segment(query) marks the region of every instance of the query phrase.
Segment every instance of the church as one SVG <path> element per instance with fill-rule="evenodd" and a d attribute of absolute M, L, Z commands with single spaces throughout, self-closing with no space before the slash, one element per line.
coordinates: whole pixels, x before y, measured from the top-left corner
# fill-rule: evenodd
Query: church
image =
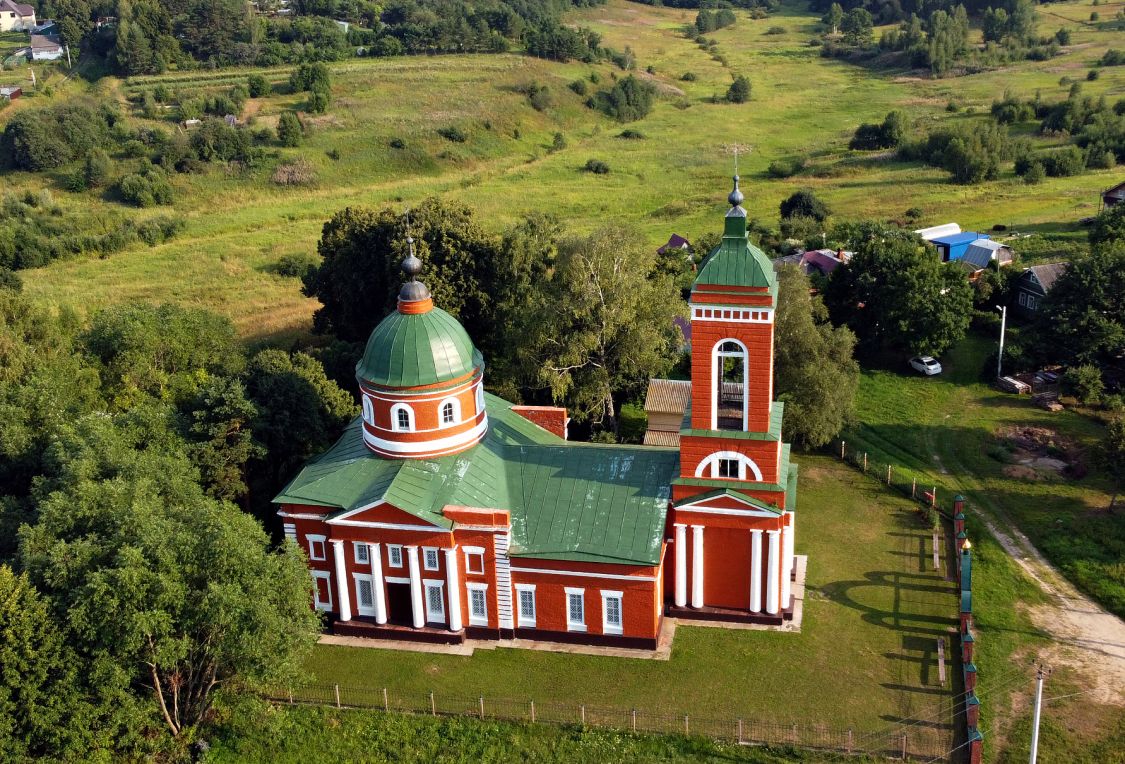
<path fill-rule="evenodd" d="M 568 441 L 565 409 L 515 405 L 485 392 L 485 361 L 460 323 L 439 307 L 418 277 L 423 263 L 410 252 L 396 310 L 374 328 L 356 372 L 363 410 L 333 447 L 307 464 L 275 499 L 286 535 L 306 552 L 314 585 L 312 606 L 323 611 L 333 634 L 456 644 L 468 639 L 536 640 L 655 649 L 665 617 L 778 625 L 792 618 L 797 469 L 782 438 L 783 404 L 773 400 L 773 351 L 777 282 L 769 259 L 747 239 L 747 217 L 736 175 L 721 243 L 701 264 L 690 297 L 691 373 L 685 411 L 674 446 L 592 444 Z"/>

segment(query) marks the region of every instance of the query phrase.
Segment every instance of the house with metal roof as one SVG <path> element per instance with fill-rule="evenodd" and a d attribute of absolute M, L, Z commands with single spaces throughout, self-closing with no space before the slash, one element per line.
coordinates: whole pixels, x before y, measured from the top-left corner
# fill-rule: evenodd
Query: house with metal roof
<path fill-rule="evenodd" d="M 1058 262 L 1032 266 L 1026 269 L 1015 282 L 1013 290 L 1013 306 L 1016 316 L 1026 319 L 1036 316 L 1043 300 L 1048 294 L 1057 280 L 1068 266 L 1068 262 Z"/>
<path fill-rule="evenodd" d="M 667 617 L 780 625 L 793 616 L 794 546 L 797 469 L 781 436 L 783 405 L 772 400 L 773 321 L 778 286 L 769 259 L 747 239 L 746 216 L 736 178 L 722 242 L 703 263 L 691 296 L 692 376 L 684 381 L 653 380 L 652 406 L 667 409 L 667 446 L 607 445 L 569 441 L 565 409 L 515 405 L 483 391 L 485 360 L 459 322 L 435 305 L 427 286 L 417 279 L 422 267 L 409 238 L 397 308 L 373 330 L 355 371 L 363 409 L 334 446 L 305 465 L 275 499 L 286 536 L 306 552 L 314 586 L 312 603 L 334 633 L 363 637 L 457 643 L 470 639 L 534 640 L 654 649 Z"/>
<path fill-rule="evenodd" d="M 986 234 L 981 234 L 974 232 L 962 232 L 959 233 L 936 237 L 929 240 L 932 245 L 936 247 L 940 254 L 943 262 L 960 260 L 971 245 L 980 240 L 987 240 L 991 237 Z"/>
<path fill-rule="evenodd" d="M 30 32 L 36 25 L 36 13 L 33 6 L 22 3 L 18 3 L 13 0 L 0 0 L 0 32 L 26 31 Z"/>
<path fill-rule="evenodd" d="M 971 279 L 976 279 L 988 267 L 999 268 L 1010 265 L 1013 261 L 1013 254 L 1010 247 L 990 239 L 978 239 L 971 244 L 957 263 L 968 273 Z"/>

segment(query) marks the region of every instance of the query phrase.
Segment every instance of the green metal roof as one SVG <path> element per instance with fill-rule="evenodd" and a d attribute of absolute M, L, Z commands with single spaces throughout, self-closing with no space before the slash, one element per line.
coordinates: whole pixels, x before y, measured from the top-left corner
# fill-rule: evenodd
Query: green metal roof
<path fill-rule="evenodd" d="M 771 262 L 762 251 L 749 241 L 746 230 L 745 217 L 727 215 L 724 234 L 721 244 L 706 257 L 694 282 L 696 286 L 713 285 L 768 288 L 770 295 L 776 297 L 777 289 L 776 276 Z"/>
<path fill-rule="evenodd" d="M 392 387 L 408 387 L 434 384 L 449 381 L 469 374 L 476 367 L 483 367 L 483 360 L 463 327 L 453 316 L 437 307 L 424 313 L 416 314 L 391 313 L 374 330 L 370 336 L 363 356 L 356 369 L 357 377 L 369 383 Z"/>
<path fill-rule="evenodd" d="M 705 493 L 694 495 L 676 502 L 674 506 L 680 507 L 700 501 L 724 496 L 731 497 L 750 504 L 756 508 L 778 515 L 782 512 L 777 506 L 767 503 L 729 487 L 722 487 Z"/>
<path fill-rule="evenodd" d="M 678 471 L 679 455 L 676 449 L 588 444 L 564 441 L 511 411 L 511 404 L 486 394 L 490 431 L 480 444 L 460 454 L 428 460 L 397 460 L 380 458 L 362 444 L 359 419 L 352 423 L 331 450 L 306 465 L 274 502 L 336 507 L 339 513 L 367 506 L 381 500 L 440 527 L 451 528 L 451 522 L 440 513 L 448 504 L 510 511 L 513 529 L 511 555 L 551 559 L 641 564 L 658 564 L 672 479 Z"/>

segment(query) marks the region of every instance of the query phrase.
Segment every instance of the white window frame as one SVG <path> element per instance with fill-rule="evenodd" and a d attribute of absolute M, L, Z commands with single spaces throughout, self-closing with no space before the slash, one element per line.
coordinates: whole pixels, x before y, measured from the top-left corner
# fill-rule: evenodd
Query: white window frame
<path fill-rule="evenodd" d="M 1020 291 L 1018 299 L 1019 305 L 1022 307 L 1027 307 L 1027 302 L 1028 295 L 1025 291 Z"/>
<path fill-rule="evenodd" d="M 426 623 L 432 623 L 447 624 L 445 590 L 444 592 L 445 583 L 443 580 L 431 579 L 423 579 L 423 595 Z M 438 592 L 437 600 L 440 605 L 440 611 L 435 611 L 432 607 L 431 592 L 436 589 Z"/>
<path fill-rule="evenodd" d="M 370 565 L 370 547 L 367 542 L 353 542 L 353 550 L 354 560 L 356 564 L 366 565 Z"/>
<path fill-rule="evenodd" d="M 395 403 L 391 409 L 391 427 L 392 431 L 401 432 L 415 432 L 415 416 L 412 407 L 404 403 Z M 399 420 L 399 414 L 405 412 L 408 421 L 406 429 L 401 426 Z"/>
<path fill-rule="evenodd" d="M 375 424 L 374 415 L 374 408 L 370 397 L 366 395 L 362 395 L 362 417 L 364 422 L 372 426 Z"/>
<path fill-rule="evenodd" d="M 716 461 L 716 476 L 722 478 L 727 478 L 742 479 L 745 474 L 745 466 L 739 460 L 726 458 L 721 458 Z M 724 467 L 730 467 L 733 474 L 723 474 Z"/>
<path fill-rule="evenodd" d="M 283 526 L 284 537 L 291 540 L 296 543 L 298 542 L 298 538 L 295 523 L 284 523 Z"/>
<path fill-rule="evenodd" d="M 1037 306 L 1038 302 L 1037 297 L 1033 295 L 1028 295 L 1027 306 L 1028 309 L 1033 311 L 1037 310 Z"/>
<path fill-rule="evenodd" d="M 741 358 L 742 362 L 743 392 L 742 401 L 743 405 L 741 430 L 745 431 L 748 425 L 750 372 L 749 365 L 749 350 L 745 343 L 737 339 L 728 337 L 720 340 L 713 346 L 712 353 L 711 398 L 711 430 L 718 430 L 718 412 L 721 394 L 722 376 L 722 360 L 726 358 Z M 739 351 L 721 351 L 722 346 L 729 342 L 735 344 L 739 347 Z"/>
<path fill-rule="evenodd" d="M 469 624 L 475 626 L 488 626 L 488 617 L 487 584 L 470 582 L 465 585 L 468 592 L 468 606 Z M 481 592 L 482 600 L 484 604 L 484 612 L 483 616 L 474 613 L 473 604 L 473 592 Z"/>
<path fill-rule="evenodd" d="M 330 572 L 325 571 L 311 570 L 311 575 L 313 579 L 314 599 L 313 604 L 315 609 L 327 612 L 332 611 L 333 607 L 332 582 L 332 576 Z M 316 580 L 322 579 L 327 582 L 326 589 L 328 598 L 328 602 L 322 602 L 319 596 L 320 590 Z"/>
<path fill-rule="evenodd" d="M 763 478 L 762 472 L 756 463 L 746 455 L 738 452 L 728 451 L 719 451 L 708 455 L 700 462 L 695 471 L 695 477 L 704 478 L 720 478 L 719 460 L 727 459 L 736 460 L 739 464 L 738 477 L 733 479 L 748 481 L 761 482 Z"/>
<path fill-rule="evenodd" d="M 326 561 L 326 552 L 327 536 L 318 534 L 306 534 L 306 540 L 308 547 L 309 559 L 315 561 Z M 319 556 L 315 553 L 316 543 L 319 543 L 321 552 Z"/>
<path fill-rule="evenodd" d="M 536 585 L 532 584 L 515 584 L 516 594 L 516 602 L 517 626 L 524 628 L 535 628 L 537 620 Z M 525 615 L 523 611 L 523 594 L 530 594 L 531 607 L 531 611 L 530 615 Z"/>
<path fill-rule="evenodd" d="M 565 587 L 566 605 L 567 631 L 582 632 L 587 631 L 585 615 L 585 589 L 576 587 Z M 579 596 L 581 599 L 581 620 L 575 620 L 573 617 L 571 596 Z"/>
<path fill-rule="evenodd" d="M 376 616 L 375 603 L 375 593 L 373 576 L 369 574 L 359 573 L 353 573 L 353 587 L 356 597 L 356 611 L 358 615 L 365 616 Z M 367 606 L 363 605 L 360 593 L 360 585 L 362 581 L 371 587 L 371 604 Z"/>
<path fill-rule="evenodd" d="M 388 566 L 394 568 L 403 568 L 403 549 L 402 545 L 396 544 L 387 544 L 387 558 Z M 398 561 L 396 564 L 395 560 L 396 554 Z"/>
<path fill-rule="evenodd" d="M 466 574 L 481 575 L 485 574 L 484 555 L 485 551 L 484 547 L 467 546 L 463 548 Z M 474 560 L 479 561 L 479 571 L 473 564 Z"/>
<path fill-rule="evenodd" d="M 485 392 L 483 386 L 483 381 L 477 381 L 476 399 L 477 413 L 478 415 L 486 410 Z"/>
<path fill-rule="evenodd" d="M 438 571 L 440 568 L 440 556 L 439 549 L 435 547 L 422 547 L 423 555 L 423 569 L 427 571 Z M 433 564 L 430 563 L 431 554 L 433 559 Z"/>
<path fill-rule="evenodd" d="M 623 591 L 601 590 L 603 634 L 612 635 L 619 635 L 623 634 L 624 613 L 623 602 Z M 618 614 L 621 621 L 617 624 L 610 624 L 608 619 L 609 601 L 614 598 L 617 602 Z"/>
<path fill-rule="evenodd" d="M 439 429 L 457 426 L 462 420 L 460 400 L 455 397 L 451 397 L 442 400 L 439 406 Z M 447 406 L 452 406 L 452 420 L 448 422 L 445 421 L 445 410 Z"/>

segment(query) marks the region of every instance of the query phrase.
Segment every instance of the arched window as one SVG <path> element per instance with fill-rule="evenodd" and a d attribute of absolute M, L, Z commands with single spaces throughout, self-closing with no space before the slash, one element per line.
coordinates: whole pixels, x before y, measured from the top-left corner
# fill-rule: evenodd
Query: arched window
<path fill-rule="evenodd" d="M 369 397 L 364 395 L 362 399 L 362 414 L 364 422 L 370 425 L 374 425 L 374 419 L 373 406 Z"/>
<path fill-rule="evenodd" d="M 749 481 L 762 481 L 763 477 L 760 469 L 754 461 L 745 455 L 737 452 L 722 451 L 709 454 L 696 468 L 695 476 L 701 478 L 722 478 Z"/>
<path fill-rule="evenodd" d="M 393 430 L 407 433 L 414 430 L 414 413 L 410 406 L 403 404 L 395 404 L 391 410 Z"/>
<path fill-rule="evenodd" d="M 482 381 L 479 381 L 477 386 L 476 395 L 476 399 L 477 415 L 485 410 L 486 406 L 485 399 L 485 395 Z"/>
<path fill-rule="evenodd" d="M 460 410 L 460 401 L 455 398 L 450 398 L 442 402 L 440 408 L 440 427 L 448 427 L 458 423 L 461 419 Z"/>
<path fill-rule="evenodd" d="M 748 377 L 748 353 L 745 345 L 735 339 L 725 339 L 716 344 L 713 353 L 713 373 L 714 387 L 712 395 L 713 412 L 712 417 L 712 429 L 721 430 L 745 430 L 747 425 L 748 397 L 747 385 Z"/>

